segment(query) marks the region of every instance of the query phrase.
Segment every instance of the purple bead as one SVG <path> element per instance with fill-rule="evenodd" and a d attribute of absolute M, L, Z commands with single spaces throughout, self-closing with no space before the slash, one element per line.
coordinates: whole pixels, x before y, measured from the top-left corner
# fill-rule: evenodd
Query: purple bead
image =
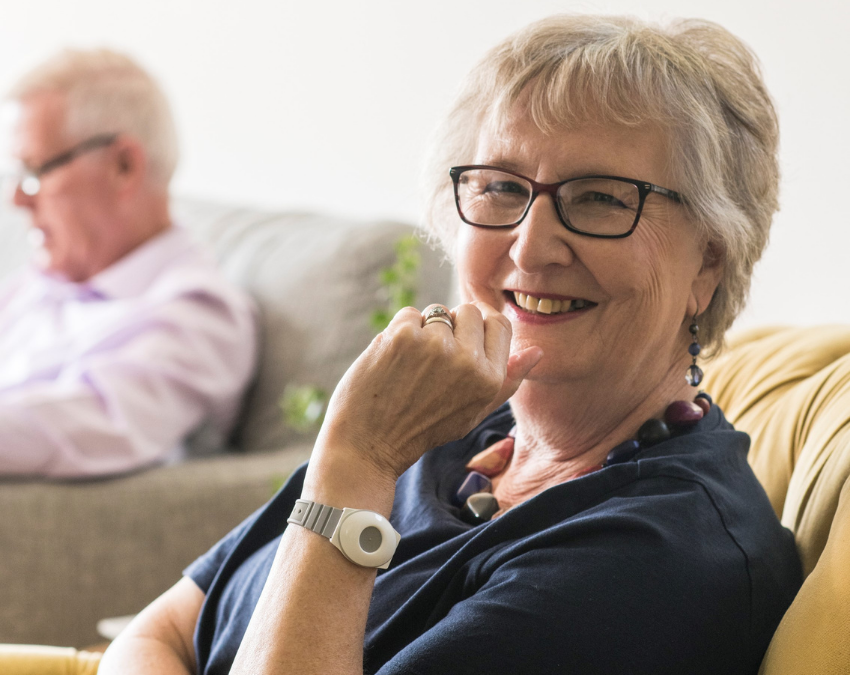
<path fill-rule="evenodd" d="M 454 500 L 455 505 L 460 506 L 464 505 L 469 497 L 476 493 L 492 491 L 492 482 L 488 477 L 476 471 L 471 471 L 466 477 L 455 495 Z"/>
<path fill-rule="evenodd" d="M 702 381 L 704 376 L 703 372 L 699 367 L 695 365 L 691 365 L 688 369 L 686 375 L 686 379 L 689 385 L 694 386 L 698 386 Z"/>
<path fill-rule="evenodd" d="M 703 409 L 698 404 L 687 401 L 679 400 L 670 404 L 666 410 L 664 416 L 665 422 L 669 425 L 682 428 L 692 426 L 698 422 L 704 415 Z"/>
<path fill-rule="evenodd" d="M 700 354 L 701 348 L 700 344 L 696 342 L 692 342 L 688 348 L 688 353 L 692 356 L 696 356 Z"/>
<path fill-rule="evenodd" d="M 647 448 L 669 439 L 672 434 L 664 421 L 656 419 L 650 419 L 643 424 L 638 431 L 638 440 L 643 447 Z"/>
<path fill-rule="evenodd" d="M 615 464 L 624 463 L 629 461 L 641 450 L 641 446 L 639 442 L 635 440 L 629 440 L 615 446 L 608 454 L 604 465 L 609 466 Z"/>

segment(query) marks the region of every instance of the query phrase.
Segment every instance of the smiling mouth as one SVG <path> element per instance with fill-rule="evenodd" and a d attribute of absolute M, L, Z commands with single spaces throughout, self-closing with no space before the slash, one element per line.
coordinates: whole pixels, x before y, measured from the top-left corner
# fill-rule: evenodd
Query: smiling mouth
<path fill-rule="evenodd" d="M 550 315 L 567 313 L 595 307 L 597 303 L 594 303 L 588 300 L 578 298 L 574 299 L 563 300 L 547 298 L 540 298 L 515 291 L 509 291 L 506 294 L 513 299 L 514 303 L 520 308 L 530 313 Z"/>

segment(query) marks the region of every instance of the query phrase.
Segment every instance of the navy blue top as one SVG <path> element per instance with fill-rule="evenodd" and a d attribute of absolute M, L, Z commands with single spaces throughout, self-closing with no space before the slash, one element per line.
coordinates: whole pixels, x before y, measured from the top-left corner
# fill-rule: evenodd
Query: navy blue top
<path fill-rule="evenodd" d="M 366 628 L 364 664 L 366 672 L 393 675 L 569 673 L 725 674 L 756 673 L 771 636 L 801 583 L 801 570 L 791 533 L 782 528 L 746 460 L 749 437 L 733 430 L 716 405 L 692 431 L 644 451 L 634 460 L 552 487 L 485 524 L 473 527 L 461 521 L 450 499 L 465 476 L 465 462 L 507 433 L 514 421 L 506 405 L 465 438 L 430 451 L 399 479 L 390 522 L 403 536 L 389 569 L 378 573 Z M 207 594 L 194 636 L 200 674 L 227 674 L 267 577 L 286 521 L 301 491 L 305 468 L 299 468 L 272 501 L 244 522 L 184 572 Z"/>

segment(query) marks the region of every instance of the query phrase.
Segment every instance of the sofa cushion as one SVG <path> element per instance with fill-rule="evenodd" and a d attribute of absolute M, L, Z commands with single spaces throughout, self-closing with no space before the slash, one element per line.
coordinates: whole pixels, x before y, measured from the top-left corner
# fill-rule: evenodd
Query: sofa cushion
<path fill-rule="evenodd" d="M 214 251 L 226 276 L 253 295 L 261 314 L 261 346 L 257 375 L 234 438 L 237 447 L 247 451 L 282 447 L 300 434 L 284 425 L 279 401 L 287 383 L 315 385 L 330 393 L 349 365 L 366 347 L 376 333 L 370 324 L 370 315 L 385 301 L 379 279 L 379 271 L 395 262 L 395 242 L 414 231 L 410 225 L 385 221 L 362 221 L 303 213 L 272 213 L 179 200 L 174 207 L 176 220 Z M 432 302 L 446 302 L 449 296 L 450 266 L 442 263 L 442 255 L 423 244 L 420 248 L 421 260 L 417 305 L 423 307 Z"/>

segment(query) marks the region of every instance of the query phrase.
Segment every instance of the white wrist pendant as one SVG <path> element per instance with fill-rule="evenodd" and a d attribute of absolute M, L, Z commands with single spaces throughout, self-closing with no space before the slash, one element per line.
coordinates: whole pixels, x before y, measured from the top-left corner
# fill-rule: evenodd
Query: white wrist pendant
<path fill-rule="evenodd" d="M 295 504 L 294 508 L 287 522 L 304 527 L 329 539 L 334 546 L 340 550 L 346 559 L 358 565 L 365 567 L 387 569 L 401 538 L 386 518 L 373 511 L 347 508 L 339 509 L 299 498 Z"/>

